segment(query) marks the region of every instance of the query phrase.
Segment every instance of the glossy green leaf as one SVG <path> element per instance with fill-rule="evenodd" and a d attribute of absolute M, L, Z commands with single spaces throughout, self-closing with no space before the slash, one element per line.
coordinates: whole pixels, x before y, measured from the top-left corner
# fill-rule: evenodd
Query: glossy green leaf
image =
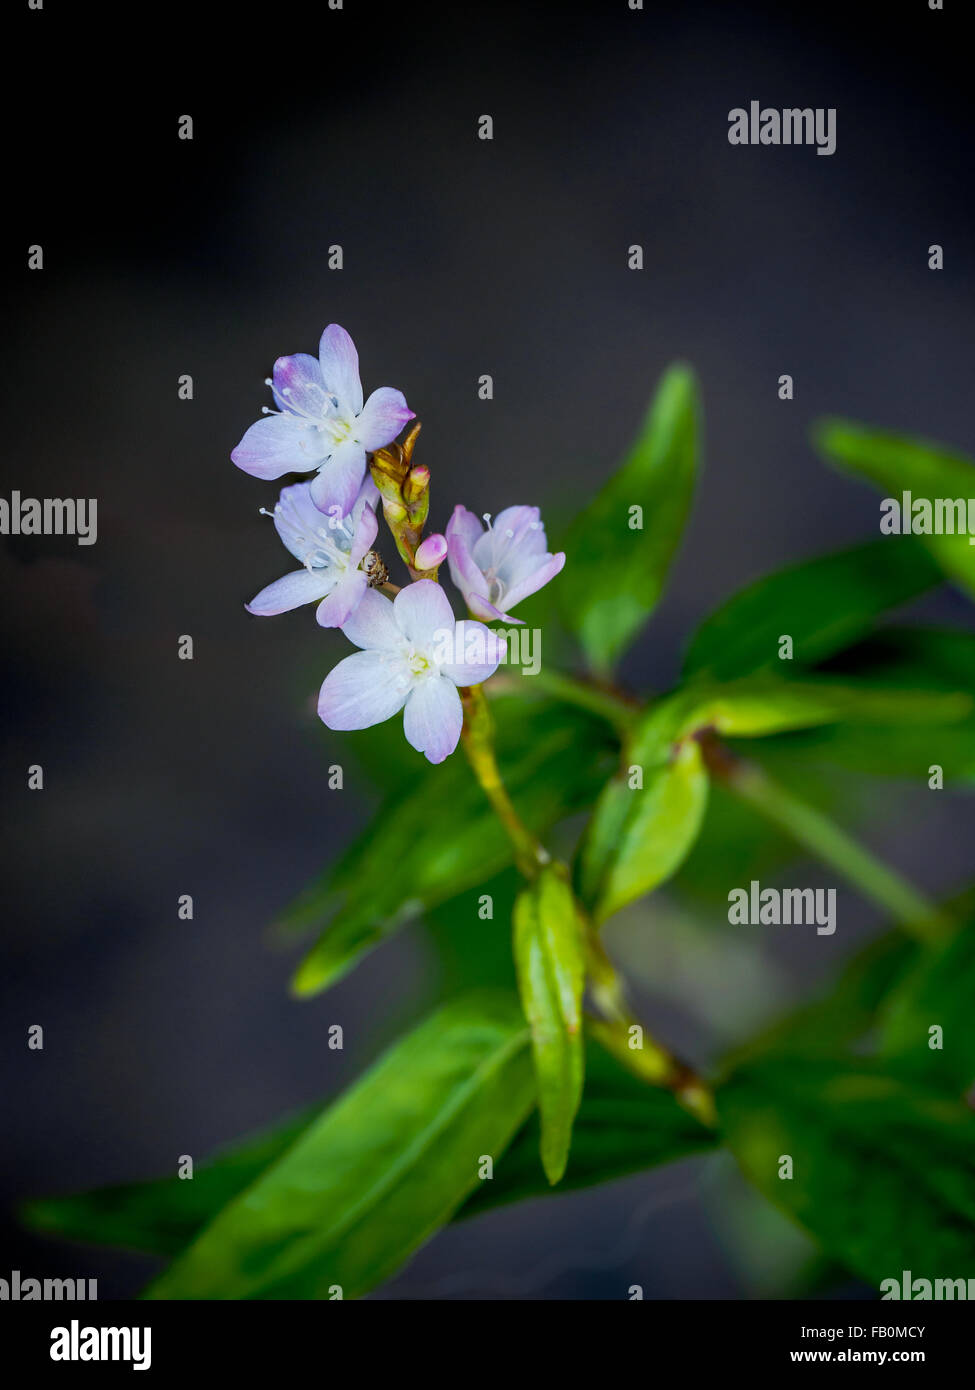
<path fill-rule="evenodd" d="M 967 519 L 969 498 L 975 513 L 975 467 L 969 458 L 925 441 L 873 430 L 858 424 L 840 420 L 826 420 L 816 429 L 816 443 L 827 458 L 841 469 L 872 482 L 887 499 L 896 500 L 900 509 L 900 523 L 905 531 L 912 512 L 915 537 L 925 545 L 945 575 L 970 593 L 975 596 L 975 546 L 968 544 Z M 962 505 L 961 519 L 951 510 L 939 519 L 943 530 L 952 525 L 955 534 L 919 534 L 916 527 L 925 522 L 921 511 L 914 513 L 914 502 L 929 503 L 933 513 L 930 524 L 938 524 L 937 505 L 958 500 Z M 904 494 L 909 494 L 908 515 L 904 515 Z M 959 519 L 966 529 L 959 530 Z"/>
<path fill-rule="evenodd" d="M 328 1297 L 337 1285 L 345 1298 L 359 1297 L 393 1274 L 449 1218 L 476 1186 L 483 1156 L 499 1157 L 535 1102 L 528 1034 L 516 1002 L 507 995 L 471 995 L 448 1004 L 390 1050 L 247 1189 L 227 1205 L 146 1293 L 156 1299 L 283 1299 Z"/>
<path fill-rule="evenodd" d="M 69 1197 L 38 1200 L 27 1204 L 22 1213 L 32 1228 L 67 1239 L 172 1257 L 189 1244 L 228 1202 L 246 1189 L 287 1150 L 322 1110 L 315 1106 L 260 1135 L 240 1141 L 197 1166 L 192 1183 L 175 1177 L 111 1187 Z M 600 1046 L 587 1040 L 585 1052 L 585 1088 L 574 1126 L 572 1152 L 558 1192 L 587 1187 L 715 1148 L 716 1134 L 691 1116 L 668 1091 L 648 1086 L 623 1068 Z M 526 1121 L 494 1167 L 493 1179 L 480 1182 L 452 1219 L 459 1220 L 516 1201 L 553 1192 L 539 1165 L 540 1129 L 537 1111 Z"/>
<path fill-rule="evenodd" d="M 707 802 L 708 780 L 698 743 L 689 740 L 676 745 L 670 760 L 643 768 L 641 786 L 634 785 L 635 775 L 630 770 L 638 761 L 637 757 L 608 784 L 599 798 L 581 850 L 578 875 L 580 893 L 598 924 L 630 902 L 658 887 L 676 871 L 693 845 L 701 824 Z"/>
<path fill-rule="evenodd" d="M 698 467 L 700 406 L 696 381 L 689 368 L 675 364 L 664 374 L 640 433 L 625 461 L 571 526 L 564 547 L 571 559 L 558 579 L 560 597 L 567 625 L 578 635 L 593 669 L 606 674 L 657 606 L 690 509 Z M 639 519 L 633 508 L 643 509 Z"/>
<path fill-rule="evenodd" d="M 511 862 L 511 844 L 460 750 L 443 764 L 423 771 L 407 794 L 388 802 L 348 851 L 302 894 L 281 920 L 286 931 L 328 926 L 299 968 L 293 985 L 297 993 L 308 996 L 328 987 L 349 972 L 364 954 L 423 911 L 476 886 Z M 610 769 L 615 743 L 603 720 L 563 705 L 506 697 L 492 706 L 498 734 L 499 759 L 509 792 L 524 821 L 538 834 L 589 803 Z"/>
<path fill-rule="evenodd" d="M 975 717 L 936 726 L 917 718 L 884 727 L 833 726 L 785 742 L 798 766 L 807 768 L 816 761 L 857 772 L 927 782 L 932 765 L 943 768 L 945 788 L 970 786 L 975 779 Z M 975 635 L 963 630 L 893 627 L 877 632 L 830 663 L 830 676 L 834 679 L 867 680 L 874 685 L 971 694 L 975 689 Z"/>
<path fill-rule="evenodd" d="M 684 668 L 686 674 L 725 679 L 746 675 L 779 662 L 779 640 L 784 633 L 791 636 L 795 662 L 812 666 L 846 647 L 866 633 L 880 614 L 921 594 L 941 581 L 939 569 L 920 544 L 911 538 L 881 538 L 860 546 L 808 560 L 764 576 L 734 595 L 704 621 L 691 640 Z"/>
<path fill-rule="evenodd" d="M 651 891 L 675 873 L 689 853 L 700 831 L 707 798 L 707 776 L 698 740 L 706 732 L 739 739 L 763 737 L 792 730 L 845 721 L 888 724 L 897 720 L 958 720 L 972 711 L 972 699 L 968 695 L 930 691 L 904 691 L 818 678 L 796 681 L 761 674 L 726 683 L 692 682 L 656 704 L 636 726 L 618 772 L 604 788 L 583 841 L 577 874 L 580 895 L 599 923 L 636 898 Z"/>
<path fill-rule="evenodd" d="M 571 1153 L 557 1193 L 591 1186 L 714 1149 L 718 1141 L 716 1133 L 689 1114 L 667 1090 L 647 1085 L 625 1069 L 599 1045 L 589 1040 L 585 1049 L 585 1086 L 574 1126 Z M 539 1166 L 540 1125 L 537 1111 L 514 1139 L 495 1169 L 493 1181 L 481 1183 L 454 1219 L 463 1219 L 519 1200 L 553 1193 Z"/>
<path fill-rule="evenodd" d="M 680 695 L 687 714 L 677 725 L 677 738 L 684 738 L 708 729 L 728 738 L 753 738 L 834 723 L 890 724 L 908 720 L 936 723 L 960 720 L 972 713 L 973 701 L 969 694 L 922 690 L 897 690 L 868 683 L 841 682 L 818 677 L 801 680 L 785 680 L 757 675 L 710 689 L 689 687 Z"/>
<path fill-rule="evenodd" d="M 794 1217 L 834 1257 L 875 1287 L 907 1270 L 927 1279 L 975 1277 L 975 1114 L 959 1102 L 930 1093 L 865 1062 L 788 1058 L 754 1063 L 732 1074 L 716 1096 L 723 1132 L 745 1174 L 776 1205 Z M 784 1155 L 792 1159 L 792 1178 L 780 1176 Z"/>
<path fill-rule="evenodd" d="M 582 1001 L 585 979 L 584 927 L 572 891 L 560 866 L 551 863 L 518 895 L 513 911 L 513 949 L 522 1006 L 530 1027 L 541 1125 L 540 1156 L 549 1183 L 556 1184 L 564 1173 L 571 1143 L 573 1121 L 581 1098 L 584 1072 Z"/>
<path fill-rule="evenodd" d="M 943 946 L 924 952 L 886 1002 L 880 1046 L 885 1056 L 902 1071 L 924 1084 L 960 1096 L 975 1096 L 975 1028 L 971 1017 L 975 1006 L 975 919 L 970 920 Z"/>

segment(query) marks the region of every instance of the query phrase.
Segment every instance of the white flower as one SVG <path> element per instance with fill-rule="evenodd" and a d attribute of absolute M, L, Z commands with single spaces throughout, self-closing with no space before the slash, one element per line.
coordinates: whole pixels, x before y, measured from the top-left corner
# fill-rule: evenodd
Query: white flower
<path fill-rule="evenodd" d="M 521 621 L 507 611 L 540 588 L 561 571 L 566 558 L 564 553 L 548 554 L 545 530 L 537 507 L 523 506 L 508 507 L 496 516 L 493 525 L 488 515 L 486 530 L 479 518 L 459 504 L 448 522 L 446 531 L 451 578 L 461 590 L 470 611 L 478 617 L 487 620 Z"/>
<path fill-rule="evenodd" d="M 478 622 L 456 622 L 444 590 L 432 580 L 422 579 L 403 588 L 391 602 L 375 590 L 367 591 L 350 619 L 342 627 L 347 637 L 363 650 L 342 660 L 328 675 L 321 688 L 318 711 L 324 723 L 333 730 L 362 729 L 384 721 L 404 709 L 404 733 L 409 743 L 434 763 L 442 762 L 457 746 L 464 718 L 458 687 L 480 683 L 494 673 L 505 652 L 505 641 Z"/>
<path fill-rule="evenodd" d="M 281 613 L 321 599 L 316 615 L 318 623 L 324 627 L 340 627 L 354 611 L 368 588 L 368 576 L 359 566 L 375 541 L 378 524 L 374 509 L 379 494 L 373 483 L 367 478 L 349 516 L 325 515 L 312 502 L 310 482 L 299 483 L 283 488 L 273 513 L 274 525 L 282 541 L 303 567 L 266 586 L 246 607 L 249 612 L 263 616 Z"/>
<path fill-rule="evenodd" d="M 388 445 L 414 415 L 400 391 L 383 386 L 372 393 L 364 405 L 356 350 L 350 335 L 337 324 L 330 324 L 322 334 L 318 359 L 303 353 L 277 358 L 269 383 L 281 413 L 266 411 L 266 417 L 250 427 L 230 457 L 245 472 L 263 479 L 275 479 L 289 472 L 318 471 L 311 483 L 311 500 L 325 513 L 337 507 L 342 517 L 350 513 L 364 477 L 367 453 Z"/>

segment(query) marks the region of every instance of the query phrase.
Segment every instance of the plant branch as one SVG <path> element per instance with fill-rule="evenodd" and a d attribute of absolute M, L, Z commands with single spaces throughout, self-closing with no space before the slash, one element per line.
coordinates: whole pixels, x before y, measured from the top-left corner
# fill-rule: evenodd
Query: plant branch
<path fill-rule="evenodd" d="M 588 1031 L 629 1070 L 641 1080 L 655 1086 L 671 1090 L 681 1105 L 707 1126 L 715 1127 L 716 1116 L 713 1092 L 706 1082 L 685 1062 L 675 1056 L 651 1035 L 648 1029 L 632 1016 L 627 1005 L 624 985 L 592 924 L 586 919 L 587 965 L 593 999 L 605 1017 L 601 1019 L 587 1018 Z M 632 1046 L 633 1028 L 639 1028 L 639 1047 Z"/>
<path fill-rule="evenodd" d="M 711 1127 L 716 1123 L 713 1095 L 706 1083 L 685 1063 L 674 1056 L 633 1019 L 626 1004 L 624 986 L 592 924 L 580 905 L 578 910 L 584 922 L 587 965 L 593 999 L 606 1018 L 590 1020 L 590 1031 L 617 1059 L 644 1082 L 671 1090 L 679 1102 L 703 1123 Z M 495 753 L 493 724 L 483 688 L 477 684 L 460 690 L 464 711 L 462 742 L 469 762 L 485 794 L 512 842 L 519 871 L 531 881 L 542 867 L 551 861 L 548 852 L 519 816 L 503 784 Z M 640 1027 L 641 1047 L 630 1047 L 630 1028 Z"/>
<path fill-rule="evenodd" d="M 702 746 L 709 770 L 730 790 L 771 823 L 788 834 L 800 846 L 835 871 L 867 899 L 877 904 L 911 935 L 926 945 L 935 942 L 945 933 L 948 924 L 935 907 L 899 873 L 874 856 L 833 821 L 774 781 L 760 766 L 737 757 L 714 739 L 703 739 Z"/>
<path fill-rule="evenodd" d="M 685 1063 L 676 1058 L 650 1036 L 645 1028 L 633 1020 L 608 1021 L 587 1016 L 587 1028 L 590 1035 L 610 1052 L 623 1066 L 640 1079 L 652 1085 L 672 1091 L 678 1102 L 704 1125 L 714 1129 L 717 1122 L 714 1096 L 710 1087 Z M 633 1027 L 640 1028 L 641 1045 L 636 1048 L 631 1045 Z"/>
<path fill-rule="evenodd" d="M 469 763 L 488 800 L 509 836 L 514 847 L 517 865 L 526 878 L 533 879 L 541 867 L 550 861 L 550 856 L 542 844 L 521 819 L 503 783 L 495 752 L 493 723 L 482 686 L 474 685 L 460 690 L 464 713 L 461 741 Z"/>
<path fill-rule="evenodd" d="M 499 698 L 512 693 L 543 696 L 547 695 L 595 714 L 607 721 L 623 736 L 627 735 L 640 713 L 640 706 L 621 695 L 583 680 L 554 671 L 541 670 L 530 676 L 515 677 L 507 674 L 494 677 L 486 690 L 491 698 Z"/>

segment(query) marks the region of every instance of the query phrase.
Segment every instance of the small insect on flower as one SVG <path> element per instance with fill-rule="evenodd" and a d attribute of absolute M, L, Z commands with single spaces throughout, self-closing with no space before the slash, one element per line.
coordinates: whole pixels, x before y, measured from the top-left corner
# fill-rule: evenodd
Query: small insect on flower
<path fill-rule="evenodd" d="M 269 381 L 279 412 L 265 408 L 266 417 L 250 427 L 230 457 L 244 471 L 259 478 L 275 479 L 289 472 L 317 472 L 310 484 L 313 504 L 326 513 L 336 507 L 343 518 L 352 510 L 366 470 L 366 453 L 387 446 L 414 415 L 400 390 L 381 386 L 363 403 L 357 353 L 350 335 L 337 324 L 330 324 L 322 334 L 318 359 L 303 353 L 277 358 Z"/>
<path fill-rule="evenodd" d="M 374 509 L 379 497 L 375 486 L 367 478 L 349 516 L 325 516 L 312 502 L 308 481 L 283 488 L 272 515 L 276 531 L 288 549 L 304 567 L 266 586 L 247 606 L 248 611 L 259 616 L 275 615 L 321 599 L 315 618 L 322 627 L 338 627 L 349 618 L 373 581 L 371 570 L 366 565 L 379 527 Z"/>
<path fill-rule="evenodd" d="M 374 589 L 380 588 L 389 580 L 389 571 L 381 557 L 377 552 L 370 550 L 363 559 L 361 568 L 367 576 L 368 587 Z"/>
<path fill-rule="evenodd" d="M 481 619 L 520 622 L 507 611 L 542 587 L 560 572 L 565 562 L 565 553 L 548 553 L 545 530 L 537 507 L 516 506 L 505 509 L 495 517 L 493 525 L 489 514 L 485 518 L 486 526 L 472 513 L 458 504 L 446 528 L 449 564 L 452 579 L 462 592 L 470 612 Z"/>
<path fill-rule="evenodd" d="M 434 763 L 442 762 L 458 745 L 464 716 L 458 687 L 478 684 L 493 674 L 506 653 L 504 640 L 477 621 L 456 621 L 443 588 L 430 579 L 421 579 L 403 588 L 392 601 L 369 589 L 342 630 L 362 650 L 342 660 L 327 676 L 321 688 L 318 709 L 322 721 L 333 730 L 359 730 L 385 721 L 403 709 L 405 735 L 409 743 Z"/>

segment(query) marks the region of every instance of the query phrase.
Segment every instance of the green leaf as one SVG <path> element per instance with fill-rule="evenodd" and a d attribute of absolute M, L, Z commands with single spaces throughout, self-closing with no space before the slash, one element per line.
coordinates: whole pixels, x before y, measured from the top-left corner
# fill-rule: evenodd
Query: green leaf
<path fill-rule="evenodd" d="M 724 679 L 746 675 L 779 662 L 779 638 L 786 633 L 793 639 L 794 660 L 803 665 L 814 665 L 846 647 L 868 631 L 877 616 L 939 584 L 940 571 L 921 545 L 909 538 L 881 538 L 861 546 L 805 561 L 765 576 L 734 595 L 704 621 L 691 640 L 683 672 Z"/>
<path fill-rule="evenodd" d="M 196 1168 L 192 1181 L 174 1176 L 141 1182 L 115 1185 L 69 1196 L 37 1199 L 25 1203 L 20 1213 L 27 1224 L 38 1231 L 91 1244 L 117 1247 L 170 1257 L 186 1246 L 218 1211 L 241 1192 L 285 1152 L 322 1109 L 314 1105 L 266 1130 L 227 1147 Z"/>
<path fill-rule="evenodd" d="M 625 461 L 571 526 L 564 546 L 570 558 L 558 582 L 565 621 L 579 637 L 592 668 L 606 675 L 628 644 L 658 604 L 691 505 L 698 466 L 699 398 L 695 379 L 689 367 L 675 364 L 664 374 L 641 431 Z M 633 507 L 642 507 L 642 529 L 632 529 Z"/>
<path fill-rule="evenodd" d="M 975 688 L 975 635 L 964 630 L 890 626 L 880 630 L 830 662 L 828 672 L 835 679 L 852 678 L 906 688 L 972 692 Z"/>
<path fill-rule="evenodd" d="M 329 987 L 351 970 L 363 955 L 422 912 L 482 883 L 512 861 L 511 844 L 459 750 L 451 759 L 420 774 L 407 794 L 389 801 L 348 851 L 300 896 L 281 920 L 286 932 L 329 925 L 298 969 L 294 982 L 295 992 L 307 996 Z M 493 703 L 501 767 L 510 794 L 524 821 L 536 834 L 542 834 L 557 821 L 589 805 L 608 772 L 615 746 L 606 724 L 596 717 L 561 704 L 506 697 Z"/>
<path fill-rule="evenodd" d="M 975 498 L 975 467 L 970 459 L 925 441 L 877 431 L 855 423 L 839 420 L 826 420 L 818 426 L 815 437 L 819 449 L 840 469 L 871 481 L 886 497 L 897 501 L 903 528 L 910 524 L 911 515 L 904 515 L 901 505 L 904 493 L 911 494 L 910 510 L 917 499 L 929 502 L 961 500 L 965 511 L 962 519 L 966 526 L 968 499 Z M 961 533 L 936 535 L 913 534 L 926 546 L 942 571 L 970 594 L 975 596 L 975 546 L 970 545 L 967 530 Z M 915 527 L 922 518 L 920 512 L 914 519 Z M 950 511 L 951 525 L 955 525 L 955 517 Z"/>
<path fill-rule="evenodd" d="M 975 922 L 969 922 L 942 946 L 923 953 L 914 968 L 891 995 L 886 1004 L 881 1039 L 881 1051 L 898 1070 L 923 1084 L 960 1096 L 975 1094 L 975 1030 L 972 1026 L 972 1011 L 975 1000 Z M 942 1030 L 941 1047 L 932 1048 L 930 1030 L 936 1026 Z"/>
<path fill-rule="evenodd" d="M 784 745 L 799 767 L 817 762 L 837 766 L 859 773 L 927 781 L 930 768 L 937 763 L 944 771 L 945 786 L 968 786 L 975 780 L 975 718 L 934 726 L 916 718 L 890 727 L 830 727 L 786 741 Z M 840 679 L 868 680 L 872 685 L 898 686 L 958 693 L 975 691 L 975 635 L 961 630 L 891 627 L 872 635 L 830 663 L 830 676 Z"/>
<path fill-rule="evenodd" d="M 718 1093 L 718 1109 L 725 1136 L 745 1173 L 774 1204 L 790 1214 L 817 1239 L 824 1249 L 874 1286 L 907 1270 L 926 1278 L 975 1276 L 975 1114 L 958 1102 L 933 1095 L 867 1063 L 791 1057 L 754 1064 L 734 1073 Z M 782 1156 L 792 1158 L 793 1177 L 779 1177 Z"/>
<path fill-rule="evenodd" d="M 784 680 L 758 675 L 709 689 L 689 687 L 680 694 L 685 713 L 676 723 L 677 738 L 685 738 L 709 729 L 728 738 L 753 738 L 840 722 L 887 724 L 910 720 L 938 723 L 959 720 L 972 712 L 973 702 L 969 694 L 922 690 L 896 690 L 867 683 L 842 682 L 816 677 L 803 680 Z"/>
<path fill-rule="evenodd" d="M 671 761 L 644 768 L 642 786 L 632 788 L 629 770 L 624 768 L 606 787 L 598 801 L 580 853 L 578 877 L 581 897 L 592 910 L 595 921 L 600 924 L 628 903 L 658 887 L 676 871 L 688 853 L 700 829 L 707 801 L 708 780 L 698 743 L 690 740 L 677 744 Z"/>
<path fill-rule="evenodd" d="M 444 1007 L 386 1053 L 347 1093 L 325 1111 L 276 1162 L 226 1207 L 146 1293 L 154 1299 L 286 1299 L 327 1297 L 335 1285 L 346 1299 L 361 1296 L 393 1274 L 454 1212 L 478 1183 L 478 1166 L 483 1155 L 499 1157 L 535 1102 L 527 1030 L 516 1003 L 509 995 L 469 995 Z"/>
<path fill-rule="evenodd" d="M 718 1135 L 687 1112 L 669 1091 L 648 1085 L 621 1067 L 604 1048 L 587 1039 L 585 1051 L 585 1089 L 575 1121 L 571 1153 L 557 1193 L 591 1186 L 714 1149 Z M 513 1202 L 553 1192 L 538 1165 L 540 1126 L 537 1113 L 531 1116 L 496 1166 L 493 1181 L 481 1183 L 454 1219 L 464 1219 Z"/>
<path fill-rule="evenodd" d="M 861 774 L 907 779 L 926 784 L 932 766 L 937 765 L 943 769 L 945 788 L 968 787 L 975 783 L 975 720 L 969 719 L 947 725 L 916 723 L 885 726 L 834 725 L 792 736 L 788 746 L 797 767 L 827 764 Z"/>
<path fill-rule="evenodd" d="M 668 879 L 688 856 L 700 830 L 706 805 L 708 778 L 697 739 L 710 732 L 731 738 L 753 738 L 842 721 L 887 723 L 913 719 L 930 721 L 960 719 L 972 709 L 969 695 L 926 691 L 901 691 L 816 678 L 796 682 L 759 674 L 728 683 L 692 682 L 656 704 L 636 726 L 618 772 L 601 793 L 581 848 L 577 877 L 580 896 L 599 922 Z M 634 767 L 642 771 L 642 788 L 631 788 Z"/>
<path fill-rule="evenodd" d="M 585 978 L 584 926 L 562 867 L 551 863 L 519 895 L 514 906 L 513 927 L 514 954 L 523 1009 L 530 1026 L 541 1124 L 541 1162 L 550 1185 L 557 1183 L 564 1173 L 571 1142 L 573 1120 L 580 1103 L 584 1072 L 582 1001 Z"/>
<path fill-rule="evenodd" d="M 232 1198 L 243 1192 L 292 1145 L 322 1110 L 317 1105 L 254 1138 L 243 1139 L 197 1167 L 192 1183 L 175 1177 L 106 1188 L 70 1197 L 38 1200 L 25 1205 L 22 1215 L 35 1230 L 96 1245 L 114 1246 L 171 1257 L 187 1246 Z M 585 1089 L 574 1127 L 572 1152 L 558 1192 L 587 1187 L 714 1148 L 717 1136 L 682 1108 L 669 1091 L 647 1085 L 622 1068 L 599 1044 L 586 1040 Z M 459 1220 L 526 1198 L 550 1194 L 552 1190 L 539 1166 L 540 1128 L 537 1112 L 522 1126 L 494 1169 L 493 1180 L 480 1182 L 452 1219 Z"/>
<path fill-rule="evenodd" d="M 515 992 L 517 988 L 510 936 L 504 925 L 511 921 L 516 897 L 525 882 L 518 871 L 510 866 L 497 875 L 427 911 L 423 920 L 424 931 L 430 942 L 436 973 L 437 998 L 445 1000 L 463 991 L 475 988 L 502 989 Z"/>

